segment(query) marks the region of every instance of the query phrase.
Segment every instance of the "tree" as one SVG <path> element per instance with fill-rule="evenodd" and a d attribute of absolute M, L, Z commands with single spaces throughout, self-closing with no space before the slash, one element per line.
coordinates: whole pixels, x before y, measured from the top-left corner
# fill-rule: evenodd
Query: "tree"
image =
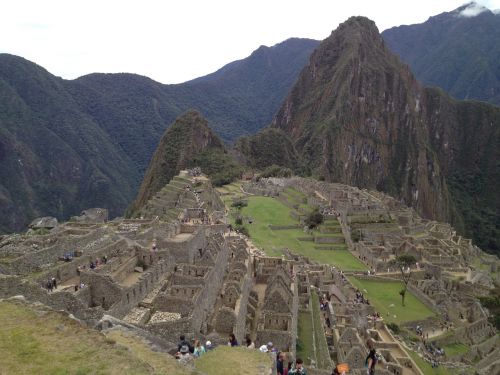
<path fill-rule="evenodd" d="M 322 214 L 319 211 L 317 208 L 311 212 L 305 219 L 305 224 L 309 227 L 307 228 L 312 229 L 323 223 L 324 218 Z"/>
<path fill-rule="evenodd" d="M 414 256 L 405 254 L 397 257 L 397 258 L 391 261 L 392 265 L 396 267 L 401 271 L 401 275 L 403 284 L 403 289 L 399 293 L 402 299 L 402 306 L 406 306 L 404 302 L 408 284 L 409 284 L 412 275 L 410 267 L 416 263 L 416 260 Z"/>

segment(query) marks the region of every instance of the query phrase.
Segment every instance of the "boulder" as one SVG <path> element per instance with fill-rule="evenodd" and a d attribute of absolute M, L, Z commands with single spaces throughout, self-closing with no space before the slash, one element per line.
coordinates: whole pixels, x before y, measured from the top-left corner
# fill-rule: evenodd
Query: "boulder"
<path fill-rule="evenodd" d="M 34 220 L 29 224 L 29 228 L 34 229 L 50 229 L 54 228 L 58 226 L 58 222 L 57 218 L 51 217 L 42 217 Z"/>

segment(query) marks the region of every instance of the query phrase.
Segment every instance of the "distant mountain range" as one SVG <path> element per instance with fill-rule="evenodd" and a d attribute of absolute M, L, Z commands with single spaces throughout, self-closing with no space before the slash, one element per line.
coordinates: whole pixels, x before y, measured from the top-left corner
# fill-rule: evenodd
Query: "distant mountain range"
<path fill-rule="evenodd" d="M 440 14 L 430 18 L 425 23 L 406 26 L 394 27 L 383 32 L 382 36 L 391 50 L 401 57 L 403 61 L 409 64 L 413 72 L 419 81 L 428 86 L 436 86 L 441 88 L 457 99 L 474 99 L 489 102 L 500 106 L 500 13 L 492 11 L 475 3 L 469 3 L 453 11 Z"/>
<path fill-rule="evenodd" d="M 22 230 L 32 218 L 46 215 L 67 218 L 85 208 L 99 206 L 110 208 L 112 216 L 121 214 L 133 199 L 149 164 L 151 177 L 163 171 L 167 176 L 181 167 L 199 163 L 221 182 L 232 176 L 222 170 L 240 171 L 222 141 L 237 144 L 231 154 L 248 167 L 260 169 L 272 164 L 284 166 L 300 174 L 384 190 L 404 200 L 426 216 L 451 221 L 486 250 L 500 251 L 499 198 L 496 187 L 499 182 L 498 108 L 477 102 L 456 102 L 438 89 L 423 88 L 417 80 L 427 85 L 441 87 L 457 98 L 476 99 L 499 104 L 500 60 L 500 16 L 471 3 L 453 11 L 433 17 L 423 24 L 388 29 L 381 38 L 374 24 L 363 18 L 351 18 L 323 42 L 306 39 L 291 39 L 271 47 L 261 47 L 245 59 L 233 62 L 214 73 L 182 84 L 164 85 L 142 76 L 131 74 L 92 74 L 68 81 L 52 75 L 40 66 L 15 56 L 0 53 L 0 231 Z M 143 185 L 138 200 L 148 199 L 163 180 L 153 178 L 150 185 Z M 213 147 L 205 149 L 194 134 L 207 134 L 203 128 L 208 125 L 215 131 L 208 137 Z M 179 115 L 191 109 L 198 110 L 206 119 L 191 112 L 177 120 L 176 124 L 188 124 L 186 129 L 176 125 L 170 133 L 166 129 Z M 410 71 L 387 47 L 398 54 L 415 71 L 416 79 Z M 173 150 L 172 139 L 180 139 L 179 151 Z M 150 160 L 160 140 L 156 159 Z"/>
<path fill-rule="evenodd" d="M 110 208 L 112 216 L 122 214 L 134 197 L 153 153 L 164 131 L 182 113 L 191 108 L 201 111 L 224 141 L 230 142 L 242 135 L 251 134 L 268 124 L 318 42 L 313 40 L 294 38 L 271 47 L 262 46 L 245 59 L 233 62 L 214 73 L 183 84 L 164 85 L 142 76 L 131 74 L 92 74 L 70 81 L 54 76 L 41 67 L 22 58 L 0 53 L 0 231 L 22 230 L 34 217 L 49 215 L 62 219 L 78 213 L 87 207 L 100 206 Z"/>

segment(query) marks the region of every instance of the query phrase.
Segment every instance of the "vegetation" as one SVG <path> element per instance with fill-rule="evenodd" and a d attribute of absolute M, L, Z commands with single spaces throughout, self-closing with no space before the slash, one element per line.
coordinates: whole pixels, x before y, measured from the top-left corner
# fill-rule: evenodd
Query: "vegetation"
<path fill-rule="evenodd" d="M 311 359 L 316 362 L 313 343 L 313 330 L 311 313 L 306 311 L 299 311 L 298 322 L 298 327 L 297 352 L 297 357 L 304 360 L 306 365 L 311 365 Z"/>
<path fill-rule="evenodd" d="M 0 55 L 0 232 L 23 230 L 34 217 L 51 215 L 61 220 L 77 214 L 90 207 L 104 207 L 110 209 L 111 216 L 121 215 L 133 199 L 158 143 L 167 126 L 185 111 L 195 108 L 207 116 L 213 129 L 227 142 L 231 142 L 240 136 L 256 132 L 270 121 L 318 42 L 313 40 L 294 38 L 272 47 L 261 47 L 246 59 L 231 63 L 217 72 L 183 84 L 165 85 L 135 74 L 91 74 L 72 81 L 67 81 L 54 76 L 39 66 L 24 59 L 6 54 Z M 218 172 L 213 174 L 214 184 L 222 184 L 232 179 L 235 172 L 225 155 L 205 155 L 207 160 L 215 159 Z"/>
<path fill-rule="evenodd" d="M 241 348 L 218 347 L 195 361 L 195 369 L 189 370 L 182 366 L 170 355 L 154 351 L 140 338 L 132 334 L 117 330 L 109 331 L 106 336 L 95 330 L 89 329 L 62 313 L 53 311 L 43 307 L 31 307 L 18 302 L 10 302 L 2 301 L 0 305 L 0 318 L 2 322 L 0 329 L 0 369 L 7 374 L 25 374 L 58 375 L 72 374 L 81 375 L 89 374 L 116 375 L 128 374 L 133 375 L 151 374 L 188 375 L 219 375 L 234 374 L 253 375 L 271 367 L 270 357 L 257 351 L 251 351 Z"/>
<path fill-rule="evenodd" d="M 321 224 L 323 223 L 324 219 L 323 215 L 320 213 L 318 208 L 316 208 L 308 214 L 305 219 L 304 222 L 308 227 L 309 229 L 313 229 L 317 227 Z"/>
<path fill-rule="evenodd" d="M 497 42 L 500 38 L 499 16 L 489 12 L 485 12 L 475 17 L 456 17 L 456 14 L 450 12 L 432 18 L 422 24 L 396 27 L 386 30 L 382 34 L 390 49 L 399 55 L 405 62 L 409 64 L 417 79 L 427 85 L 440 87 L 458 99 L 475 99 L 489 102 L 496 105 L 500 105 L 500 77 L 498 73 L 498 57 L 500 53 L 500 48 Z"/>
<path fill-rule="evenodd" d="M 491 314 L 490 318 L 490 322 L 500 331 L 500 286 L 496 285 L 494 290 L 490 294 L 489 296 L 479 297 L 480 302 L 484 307 L 488 308 Z"/>
<path fill-rule="evenodd" d="M 266 168 L 265 168 L 263 172 L 259 175 L 260 178 L 279 177 L 279 178 L 290 177 L 293 175 L 293 171 L 289 168 L 279 167 L 281 166 L 276 165 L 272 165 Z"/>
<path fill-rule="evenodd" d="M 336 250 L 320 250 L 315 248 L 316 244 L 312 241 L 313 237 L 300 229 L 273 230 L 270 226 L 280 226 L 299 225 L 299 222 L 290 215 L 292 209 L 276 199 L 268 197 L 252 196 L 247 199 L 248 203 L 247 207 L 242 208 L 241 212 L 234 213 L 232 220 L 234 225 L 237 217 L 239 216 L 252 218 L 252 224 L 248 224 L 246 227 L 254 243 L 270 256 L 278 256 L 282 254 L 282 250 L 286 248 L 295 253 L 306 256 L 314 260 L 327 264 L 337 266 L 345 270 L 366 270 L 366 266 L 349 252 L 345 244 L 340 244 L 333 246 Z M 230 206 L 230 198 L 226 198 L 226 204 Z M 309 241 L 300 241 L 299 238 L 311 239 Z M 300 198 L 300 194 L 296 191 L 295 196 Z M 313 234 L 320 234 L 316 230 Z"/>
<path fill-rule="evenodd" d="M 403 289 L 398 293 L 401 297 L 402 301 L 402 306 L 405 306 L 405 296 L 407 291 L 407 287 L 412 275 L 410 267 L 414 265 L 416 261 L 415 257 L 411 255 L 401 255 L 394 260 L 389 263 L 393 266 L 395 266 L 401 271 L 401 279 L 403 283 Z"/>
<path fill-rule="evenodd" d="M 387 323 L 387 327 L 395 334 L 399 334 L 400 332 L 400 328 L 396 323 L 390 322 L 391 323 Z"/>
<path fill-rule="evenodd" d="M 269 355 L 264 354 L 257 350 L 251 350 L 241 347 L 235 347 L 219 346 L 216 349 L 205 354 L 196 360 L 196 367 L 202 374 L 211 375 L 232 375 L 236 374 L 247 375 L 252 375 L 264 373 L 271 367 L 271 359 Z"/>
<path fill-rule="evenodd" d="M 385 323 L 396 323 L 398 326 L 404 323 L 418 320 L 422 320 L 436 315 L 409 291 L 406 294 L 406 302 L 404 307 L 399 302 L 398 293 L 401 287 L 399 282 L 391 282 L 359 279 L 351 276 L 349 279 L 354 286 L 358 288 L 375 308 L 383 318 Z"/>
<path fill-rule="evenodd" d="M 315 343 L 316 355 L 316 359 L 317 367 L 323 369 L 330 369 L 331 365 L 330 355 L 325 336 L 321 319 L 321 314 L 319 300 L 317 293 L 314 290 L 311 294 L 312 312 L 313 323 Z"/>
<path fill-rule="evenodd" d="M 453 373 L 449 370 L 446 368 L 442 366 L 435 368 L 432 367 L 431 364 L 426 361 L 416 353 L 411 350 L 407 350 L 407 351 L 410 356 L 425 375 L 452 375 Z"/>
<path fill-rule="evenodd" d="M 0 331 L 0 368 L 7 374 L 83 374 L 158 374 L 167 373 L 175 375 L 188 375 L 187 371 L 178 366 L 174 359 L 162 354 L 150 352 L 146 358 L 144 346 L 138 351 L 140 344 L 134 345 L 133 352 L 127 347 L 115 344 L 115 339 L 108 339 L 97 331 L 89 329 L 61 313 L 40 309 L 34 310 L 19 303 L 0 301 L 0 319 L 2 323 Z"/>

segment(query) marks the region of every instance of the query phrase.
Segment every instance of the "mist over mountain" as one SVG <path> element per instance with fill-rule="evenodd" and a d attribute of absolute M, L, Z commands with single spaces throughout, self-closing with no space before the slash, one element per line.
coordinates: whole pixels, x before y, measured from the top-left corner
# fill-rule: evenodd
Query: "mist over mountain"
<path fill-rule="evenodd" d="M 425 23 L 395 27 L 384 31 L 382 35 L 389 48 L 409 64 L 417 79 L 427 86 L 436 86 L 441 88 L 457 99 L 474 99 L 489 102 L 500 106 L 500 37 L 500 13 L 492 11 L 473 2 L 462 6 L 453 11 L 444 13 L 431 17 Z"/>

